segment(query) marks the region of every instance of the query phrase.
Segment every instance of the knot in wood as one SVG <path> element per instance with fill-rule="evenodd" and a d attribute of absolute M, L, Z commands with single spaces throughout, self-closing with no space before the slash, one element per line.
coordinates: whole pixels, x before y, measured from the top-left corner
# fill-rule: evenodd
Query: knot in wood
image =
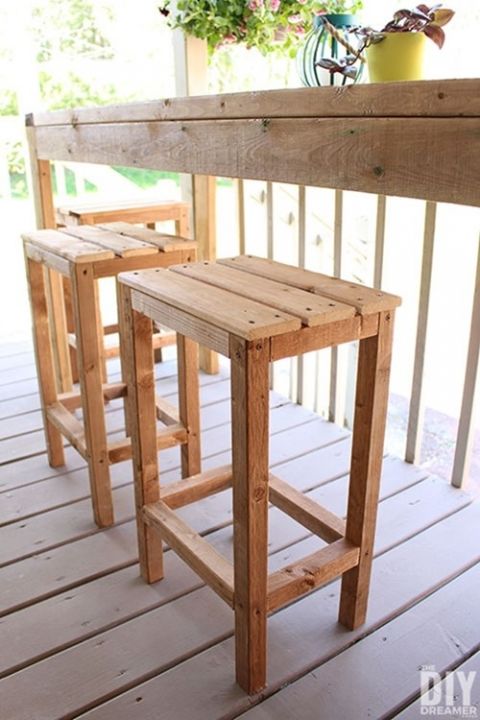
<path fill-rule="evenodd" d="M 265 487 L 261 486 L 257 486 L 254 491 L 253 496 L 254 500 L 258 502 L 264 499 L 266 492 Z"/>

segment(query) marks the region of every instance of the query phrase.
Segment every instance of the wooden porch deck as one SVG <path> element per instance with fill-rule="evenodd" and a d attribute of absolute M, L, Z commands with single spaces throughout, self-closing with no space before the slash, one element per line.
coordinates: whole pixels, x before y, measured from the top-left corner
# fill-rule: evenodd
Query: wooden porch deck
<path fill-rule="evenodd" d="M 130 464 L 126 462 L 112 468 L 117 526 L 101 532 L 93 525 L 85 464 L 75 451 L 67 450 L 67 466 L 55 472 L 46 462 L 32 352 L 26 345 L 0 346 L 0 720 L 50 720 L 82 717 L 91 720 L 212 720 L 238 717 L 283 720 L 362 720 L 366 718 L 420 718 L 419 667 L 433 665 L 439 674 L 452 669 L 480 670 L 480 503 L 467 493 L 452 489 L 447 483 L 393 457 L 385 458 L 368 624 L 351 634 L 336 624 L 338 583 L 332 584 L 276 613 L 269 621 L 269 687 L 259 696 L 249 699 L 233 682 L 233 614 L 171 551 L 165 555 L 166 577 L 162 582 L 147 587 L 138 576 Z M 276 474 L 338 513 L 344 511 L 350 443 L 348 433 L 273 393 L 271 400 L 271 461 Z M 201 376 L 204 468 L 228 463 L 230 442 L 228 376 L 224 371 L 218 376 Z M 226 492 L 184 509 L 184 517 L 223 553 L 230 554 L 232 543 L 230 494 Z M 270 565 L 274 569 L 313 551 L 321 542 L 276 509 L 270 511 Z M 175 364 L 171 360 L 157 366 L 159 392 L 175 401 Z M 179 478 L 178 449 L 160 454 L 163 482 Z M 109 432 L 120 432 L 124 421 L 119 401 L 112 401 L 107 410 Z M 480 681 L 473 684 L 472 701 L 480 716 Z M 118 371 L 118 360 L 111 360 L 110 372 Z"/>

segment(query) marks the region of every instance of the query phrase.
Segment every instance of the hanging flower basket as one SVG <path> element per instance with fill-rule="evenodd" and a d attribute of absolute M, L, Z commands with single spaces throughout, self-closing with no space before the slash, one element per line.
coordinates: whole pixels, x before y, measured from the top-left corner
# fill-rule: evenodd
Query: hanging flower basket
<path fill-rule="evenodd" d="M 175 8 L 169 0 L 165 0 L 159 9 L 171 27 L 180 29 L 186 34 L 205 40 L 211 52 L 224 45 L 233 44 L 243 44 L 249 48 L 257 48 L 263 55 L 272 52 L 288 53 L 293 57 L 308 32 L 312 30 L 315 16 L 327 13 L 337 13 L 354 12 L 362 7 L 362 0 L 275 0 L 178 0 Z"/>

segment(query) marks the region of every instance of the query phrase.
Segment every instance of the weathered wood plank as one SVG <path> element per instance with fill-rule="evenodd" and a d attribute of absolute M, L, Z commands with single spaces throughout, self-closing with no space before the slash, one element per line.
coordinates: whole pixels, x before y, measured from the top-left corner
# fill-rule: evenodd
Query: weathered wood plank
<path fill-rule="evenodd" d="M 330 660 L 243 716 L 247 720 L 267 720 L 273 717 L 277 720 L 290 720 L 294 717 L 315 718 L 320 706 L 322 717 L 347 719 L 392 717 L 402 703 L 417 692 L 420 685 L 420 669 L 426 665 L 434 664 L 436 672 L 442 673 L 458 663 L 460 653 L 466 655 L 478 646 L 478 628 L 480 621 L 480 596 L 478 592 L 480 581 L 480 566 L 476 565 L 458 578 L 358 643 Z M 423 715 L 419 701 L 406 713 L 401 713 L 395 718 L 419 718 Z M 454 694 L 459 696 L 453 705 L 460 705 L 462 694 L 457 680 Z M 443 693 L 439 706 L 448 705 Z M 431 628 L 441 628 L 441 632 L 434 632 Z M 480 668 L 479 659 L 475 664 Z"/>
<path fill-rule="evenodd" d="M 157 717 L 160 702 L 164 718 L 194 717 L 198 719 L 220 717 L 247 709 L 252 701 L 232 684 L 232 640 L 221 640 L 231 632 L 231 616 L 223 604 L 206 588 L 140 617 L 100 637 L 94 638 L 2 681 L 6 720 L 24 718 L 23 688 L 35 689 L 37 720 L 45 720 L 76 713 L 121 693 L 122 688 L 155 672 L 170 668 L 169 673 L 161 674 L 85 715 L 88 719 L 128 717 L 132 719 L 152 720 Z M 473 528 L 479 524 L 480 507 L 474 505 L 381 556 L 376 563 L 374 594 L 368 629 L 372 631 L 424 597 L 462 568 L 480 560 L 479 550 L 466 541 Z M 297 677 L 352 643 L 360 632 L 347 633 L 335 628 L 334 618 L 339 589 L 337 583 L 309 596 L 275 615 L 270 621 L 270 681 L 266 693 L 272 693 L 288 680 Z M 51 682 L 62 685 L 64 692 L 60 694 L 51 691 Z M 413 557 L 419 563 L 417 572 L 412 572 Z M 452 532 L 462 540 L 458 543 L 451 543 Z M 188 692 L 178 693 L 178 686 L 188 687 Z M 312 634 L 312 613 L 317 620 Z M 398 578 L 396 583 L 389 582 L 392 576 Z M 219 644 L 205 650 L 215 641 Z M 184 621 L 178 624 L 179 613 Z M 182 658 L 182 664 L 172 668 Z M 324 611 L 319 615 L 319 604 Z"/>
<path fill-rule="evenodd" d="M 19 521 L 2 529 L 2 543 L 0 547 L 0 564 L 10 562 L 23 555 L 66 542 L 77 537 L 93 533 L 95 529 L 86 510 L 85 500 L 82 504 L 76 503 L 71 507 L 58 508 L 47 518 L 41 515 L 37 517 Z M 309 453 L 330 442 L 334 443 L 347 435 L 337 428 L 316 422 L 292 426 L 292 414 L 281 411 L 277 421 L 285 424 L 281 432 L 271 437 L 272 463 L 279 464 L 291 458 L 292 450 L 289 441 L 297 443 L 296 451 Z M 227 463 L 231 460 L 227 452 L 230 446 L 231 428 L 227 425 L 210 431 L 204 434 L 204 469 L 211 469 Z M 168 449 L 162 453 L 162 478 L 174 481 L 179 479 L 179 470 L 178 451 Z M 207 515 L 215 526 L 216 498 L 212 498 L 205 506 L 204 510 L 191 513 L 194 529 L 198 530 L 197 523 L 204 523 Z M 112 467 L 112 477 L 117 477 L 116 486 L 129 481 L 131 477 L 131 469 L 128 465 L 116 475 L 118 465 Z M 272 430 L 277 420 L 277 412 L 272 412 Z M 69 475 L 57 481 L 70 482 Z M 133 515 L 133 504 L 130 513 L 126 515 L 127 519 Z M 77 492 L 82 492 L 78 488 L 81 479 L 77 479 Z M 189 511 L 187 507 L 183 511 L 185 518 Z M 285 442 L 288 435 L 289 442 Z"/>
<path fill-rule="evenodd" d="M 62 161 L 68 154 L 70 161 L 114 164 L 208 175 L 256 179 L 419 198 L 479 206 L 480 202 L 478 191 L 480 142 L 478 118 L 425 118 L 361 117 L 359 118 L 263 119 L 162 122 L 40 127 L 36 131 L 39 157 Z"/>
<path fill-rule="evenodd" d="M 39 113 L 27 117 L 27 124 L 36 126 L 70 124 L 75 127 L 84 123 L 137 122 L 155 120 L 169 120 L 254 117 L 261 119 L 268 117 L 340 117 L 367 116 L 375 117 L 396 116 L 400 117 L 423 116 L 437 117 L 458 116 L 480 116 L 479 83 L 477 79 L 447 80 L 441 80 L 409 82 L 407 87 L 402 83 L 391 83 L 381 86 L 380 92 L 378 85 L 370 85 L 323 88 L 309 88 L 190 97 L 170 98 L 156 101 Z"/>
<path fill-rule="evenodd" d="M 44 654 L 48 654 L 119 622 L 194 589 L 201 581 L 172 553 L 165 554 L 165 580 L 150 587 L 139 580 L 137 565 L 107 575 L 14 613 L 3 619 L 2 628 L 4 655 L 0 647 L 0 675 L 17 666 L 24 665 Z M 322 476 L 317 476 L 317 481 L 327 483 L 311 493 L 313 497 L 321 496 L 323 503 L 343 513 L 347 479 L 343 477 L 333 482 L 327 482 L 328 476 L 338 464 L 340 459 L 338 453 L 332 454 L 330 448 L 290 461 L 282 466 L 281 472 L 286 474 L 290 481 L 301 487 L 310 474 L 314 474 L 314 468 L 322 467 Z M 403 498 L 389 513 L 388 533 L 382 540 L 388 548 L 403 532 L 409 534 L 409 526 L 418 527 L 418 515 L 411 512 L 412 503 L 420 510 L 419 491 L 424 506 L 430 509 L 424 519 L 425 524 L 429 519 L 428 513 L 433 511 L 431 500 L 433 494 L 437 499 L 435 511 L 442 506 L 452 511 L 451 500 L 455 495 L 450 490 L 442 501 L 436 493 L 440 489 L 443 495 L 445 484 L 433 489 L 430 485 L 423 490 L 423 483 Z M 271 545 L 268 552 L 272 552 L 304 538 L 304 532 L 292 521 L 285 522 L 285 516 L 276 509 L 270 508 Z M 386 464 L 383 484 L 384 498 L 399 492 L 411 482 L 413 475 L 411 467 L 390 459 Z M 218 551 L 228 556 L 231 551 L 231 528 L 227 527 L 209 535 L 208 539 Z M 49 620 L 56 607 L 64 608 L 63 601 L 69 599 L 68 612 L 58 613 L 55 634 L 51 633 Z M 116 492 L 125 494 L 124 507 L 131 506 L 131 489 L 127 487 Z M 342 459 L 342 467 L 347 468 L 346 459 Z M 112 617 L 112 607 L 118 608 Z M 119 515 L 118 502 L 115 507 Z M 304 465 L 309 460 L 309 466 Z"/>

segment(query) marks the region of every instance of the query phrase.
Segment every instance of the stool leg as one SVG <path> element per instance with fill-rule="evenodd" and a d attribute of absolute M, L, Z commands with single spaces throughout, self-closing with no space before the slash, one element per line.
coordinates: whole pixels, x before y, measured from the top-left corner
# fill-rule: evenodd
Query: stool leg
<path fill-rule="evenodd" d="M 200 430 L 199 388 L 198 379 L 198 344 L 181 334 L 177 334 L 178 381 L 179 403 L 179 413 L 180 421 L 187 428 L 188 442 L 181 446 L 181 453 L 182 475 L 185 478 L 201 472 Z"/>
<path fill-rule="evenodd" d="M 176 234 L 182 237 L 186 238 L 190 238 L 190 231 L 189 212 L 189 208 L 182 208 L 180 212 L 178 220 L 175 221 L 175 230 Z"/>
<path fill-rule="evenodd" d="M 116 278 L 116 284 L 117 306 L 119 331 L 121 374 L 122 380 L 127 386 L 127 393 L 124 398 L 124 406 L 125 428 L 127 437 L 131 435 L 131 425 L 130 418 L 131 414 L 132 394 L 128 390 L 133 384 L 133 362 L 130 362 L 131 346 L 132 341 L 131 334 L 131 305 L 129 289 Z"/>
<path fill-rule="evenodd" d="M 379 324 L 378 335 L 362 340 L 359 349 L 358 371 L 349 494 L 346 529 L 346 538 L 360 549 L 360 557 L 358 566 L 343 574 L 340 603 L 339 621 L 349 629 L 354 629 L 365 622 L 366 616 L 372 563 L 385 431 L 393 329 L 393 312 L 379 313 Z"/>
<path fill-rule="evenodd" d="M 63 284 L 65 304 L 65 311 L 67 327 L 67 333 L 75 333 L 74 315 L 72 297 L 71 280 L 65 276 L 63 278 Z M 77 359 L 77 350 L 69 345 L 70 363 L 71 367 L 72 381 L 74 383 L 78 383 L 79 377 Z"/>
<path fill-rule="evenodd" d="M 46 444 L 49 463 L 52 467 L 58 467 L 65 464 L 62 436 L 58 429 L 48 420 L 46 408 L 57 401 L 57 396 L 55 370 L 50 334 L 50 329 L 45 281 L 44 266 L 26 257 L 26 263 L 32 315 L 34 346 L 42 409 Z"/>
<path fill-rule="evenodd" d="M 98 312 L 93 265 L 83 264 L 72 264 L 71 272 L 73 301 L 78 352 L 77 357 L 79 369 L 85 436 L 88 460 L 90 483 L 95 521 L 100 528 L 113 524 L 113 506 L 110 479 L 102 384 L 102 372 L 100 347 L 103 340 L 102 330 L 97 321 Z"/>
<path fill-rule="evenodd" d="M 123 303 L 124 325 L 128 328 L 122 338 L 123 348 L 123 361 L 128 379 L 129 417 L 129 424 L 131 431 L 139 558 L 142 577 L 149 583 L 155 582 L 163 577 L 163 555 L 162 542 L 157 532 L 145 523 L 142 512 L 144 506 L 158 501 L 160 496 L 156 431 L 155 383 L 152 345 L 152 323 L 149 318 L 131 309 L 130 289 L 119 283 L 119 297 Z"/>
<path fill-rule="evenodd" d="M 65 307 L 62 275 L 52 269 L 47 270 L 48 287 L 49 309 L 51 317 L 51 334 L 54 351 L 54 361 L 56 365 L 58 382 L 58 386 L 62 392 L 70 392 L 72 389 L 72 379 L 69 355 L 69 349 L 66 329 L 67 325 L 65 313 Z"/>
<path fill-rule="evenodd" d="M 249 694 L 262 690 L 266 683 L 267 579 L 268 512 L 268 484 L 269 358 L 269 342 L 262 340 L 247 343 L 233 336 L 230 343 L 232 402 L 232 453 L 233 475 L 234 553 L 236 673 L 237 682 Z"/>
<path fill-rule="evenodd" d="M 98 328 L 100 362 L 102 378 L 102 382 L 107 383 L 108 378 L 107 371 L 107 367 L 104 346 L 105 341 L 104 340 L 103 324 L 101 315 L 100 302 L 100 285 L 98 279 L 94 284 L 96 314 L 96 320 Z"/>

